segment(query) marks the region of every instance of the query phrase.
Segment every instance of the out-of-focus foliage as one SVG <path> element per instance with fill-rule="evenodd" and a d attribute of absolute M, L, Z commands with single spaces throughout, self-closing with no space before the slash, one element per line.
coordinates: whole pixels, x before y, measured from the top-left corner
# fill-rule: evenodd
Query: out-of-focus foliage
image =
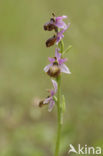
<path fill-rule="evenodd" d="M 51 48 L 45 48 L 45 42 L 53 33 L 44 32 L 43 25 L 50 18 L 52 11 L 57 15 L 61 15 L 63 14 L 68 15 L 71 26 L 65 35 L 65 49 L 70 44 L 74 45 L 70 52 L 65 55 L 68 57 L 68 65 L 73 75 L 63 75 L 62 82 L 62 91 L 66 98 L 66 109 L 64 123 L 62 131 L 61 156 L 67 156 L 68 148 L 70 143 L 77 147 L 77 143 L 84 145 L 103 146 L 103 72 L 103 0 L 62 0 L 64 1 L 56 0 L 49 1 L 47 0 L 0 0 L 0 156 L 53 156 L 54 146 L 55 148 L 56 126 L 56 109 L 50 113 L 47 111 L 47 107 L 43 108 L 33 108 L 32 103 L 33 99 L 38 96 L 43 97 L 47 96 L 46 90 L 52 86 L 49 78 L 43 71 L 44 66 L 48 63 L 47 56 L 53 56 L 55 47 Z"/>

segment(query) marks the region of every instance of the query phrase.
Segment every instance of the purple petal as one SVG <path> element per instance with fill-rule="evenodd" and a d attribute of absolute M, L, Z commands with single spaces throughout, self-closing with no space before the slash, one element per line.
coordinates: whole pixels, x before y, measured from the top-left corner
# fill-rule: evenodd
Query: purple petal
<path fill-rule="evenodd" d="M 65 22 L 61 21 L 59 21 L 54 24 L 59 28 L 63 29 L 67 27 L 66 26 Z"/>
<path fill-rule="evenodd" d="M 62 30 L 59 32 L 61 35 L 67 30 L 67 25 L 66 28 Z"/>
<path fill-rule="evenodd" d="M 59 41 L 60 43 L 61 38 L 58 36 L 56 41 L 56 45 L 58 45 Z"/>
<path fill-rule="evenodd" d="M 53 95 L 54 97 L 55 92 L 56 91 L 52 90 L 50 92 L 52 97 Z"/>
<path fill-rule="evenodd" d="M 69 28 L 70 24 L 69 22 L 67 26 L 66 24 L 66 26 L 62 31 L 61 29 L 61 33 L 63 33 Z"/>
<path fill-rule="evenodd" d="M 57 39 L 56 43 L 57 45 L 64 36 L 62 31 L 64 30 L 60 31 L 57 35 Z"/>
<path fill-rule="evenodd" d="M 58 62 L 60 65 L 67 61 L 67 58 L 63 58 L 65 59 L 59 59 Z"/>
<path fill-rule="evenodd" d="M 49 69 L 52 65 L 52 64 L 50 64 L 48 65 L 44 68 L 45 73 L 46 71 L 47 73 Z"/>
<path fill-rule="evenodd" d="M 59 53 L 57 47 L 55 50 L 55 56 L 57 59 L 57 60 L 61 58 L 61 53 Z"/>
<path fill-rule="evenodd" d="M 69 25 L 67 25 L 62 29 L 64 30 L 62 30 L 57 34 L 57 38 L 56 45 L 58 45 L 58 44 L 63 37 L 64 37 L 63 33 L 67 30 L 70 25 L 70 23 L 67 24 Z"/>
<path fill-rule="evenodd" d="M 59 28 L 63 28 L 61 29 L 66 28 L 66 25 L 64 21 L 62 20 L 68 17 L 66 16 L 58 16 L 60 17 L 56 17 L 56 20 L 55 25 Z"/>
<path fill-rule="evenodd" d="M 62 73 L 63 72 L 64 73 L 71 74 L 71 73 L 69 69 L 65 64 L 62 64 L 58 67 L 60 67 Z"/>
<path fill-rule="evenodd" d="M 55 94 L 57 91 L 57 82 L 54 80 L 52 80 L 52 83 L 54 88 Z"/>
<path fill-rule="evenodd" d="M 56 17 L 56 20 L 62 20 L 68 17 L 64 15 L 62 16 L 60 16 Z"/>
<path fill-rule="evenodd" d="M 49 106 L 48 111 L 51 112 L 54 106 L 55 102 L 54 100 L 51 100 L 49 104 Z"/>
<path fill-rule="evenodd" d="M 48 97 L 50 98 L 46 98 L 43 103 L 44 104 L 48 104 L 52 99 L 52 97 Z"/>
<path fill-rule="evenodd" d="M 69 25 L 66 25 L 64 29 L 59 32 L 61 35 L 67 30 L 70 25 L 70 23 L 67 24 Z"/>
<path fill-rule="evenodd" d="M 64 19 L 68 18 L 65 14 L 64 16 L 63 14 L 62 19 Z"/>
<path fill-rule="evenodd" d="M 64 29 L 66 31 L 69 27 L 71 23 L 68 23 Z"/>
<path fill-rule="evenodd" d="M 48 57 L 48 59 L 52 64 L 55 60 L 55 58 L 52 58 Z"/>
<path fill-rule="evenodd" d="M 61 38 L 63 38 L 64 37 L 63 32 L 64 34 L 64 29 L 60 31 L 57 35 L 58 36 Z"/>

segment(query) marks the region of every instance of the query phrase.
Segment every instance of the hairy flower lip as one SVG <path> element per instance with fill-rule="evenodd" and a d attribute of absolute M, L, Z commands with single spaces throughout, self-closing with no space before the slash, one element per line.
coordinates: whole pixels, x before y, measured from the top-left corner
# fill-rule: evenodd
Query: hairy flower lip
<path fill-rule="evenodd" d="M 54 24 L 55 20 L 53 18 L 49 21 L 51 22 L 46 22 L 48 23 L 44 24 L 44 30 L 46 31 L 50 31 L 55 30 L 56 33 L 58 29 L 56 25 Z"/>
<path fill-rule="evenodd" d="M 57 36 L 55 34 L 53 37 L 49 38 L 46 42 L 46 47 L 49 47 L 55 44 L 57 40 Z"/>
<path fill-rule="evenodd" d="M 60 72 L 60 67 L 59 69 L 58 65 L 55 65 L 54 63 L 54 65 L 50 67 L 47 73 L 50 77 L 54 77 L 55 78 L 59 76 Z"/>
<path fill-rule="evenodd" d="M 58 28 L 55 24 L 55 19 L 53 18 L 51 18 L 50 21 L 44 24 L 44 30 L 46 31 L 50 31 L 55 30 L 55 32 L 58 32 Z"/>
<path fill-rule="evenodd" d="M 44 30 L 47 31 L 51 31 L 56 28 L 55 27 L 53 24 L 52 24 L 48 23 L 44 25 Z"/>

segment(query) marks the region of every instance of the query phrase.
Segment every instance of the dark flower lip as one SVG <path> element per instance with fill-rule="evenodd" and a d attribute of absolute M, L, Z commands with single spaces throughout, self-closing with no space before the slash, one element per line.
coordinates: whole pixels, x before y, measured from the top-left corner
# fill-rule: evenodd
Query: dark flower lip
<path fill-rule="evenodd" d="M 57 36 L 55 34 L 53 37 L 49 38 L 46 42 L 46 46 L 49 47 L 55 44 L 57 40 Z"/>
<path fill-rule="evenodd" d="M 50 31 L 55 30 L 55 32 L 58 32 L 58 28 L 55 24 L 55 22 L 56 22 L 54 18 L 51 18 L 50 21 L 45 24 L 44 25 L 44 30 L 46 31 Z"/>
<path fill-rule="evenodd" d="M 39 102 L 39 106 L 40 108 L 46 105 L 44 105 L 44 100 L 46 99 L 42 100 Z M 51 96 L 46 97 L 49 98 Z M 48 105 L 48 103 L 45 104 Z"/>
<path fill-rule="evenodd" d="M 39 103 L 39 107 L 42 107 L 43 105 L 44 100 L 41 100 Z"/>
<path fill-rule="evenodd" d="M 45 24 L 44 27 L 45 32 L 46 31 L 50 31 L 55 30 L 57 33 L 57 27 L 53 24 L 49 22 Z"/>
<path fill-rule="evenodd" d="M 54 25 L 49 23 L 46 23 L 44 26 L 44 30 L 46 31 L 50 31 L 54 29 Z"/>
<path fill-rule="evenodd" d="M 59 65 L 54 65 L 50 67 L 47 73 L 50 77 L 58 77 L 59 73 L 60 75 L 60 70 L 58 66 Z"/>

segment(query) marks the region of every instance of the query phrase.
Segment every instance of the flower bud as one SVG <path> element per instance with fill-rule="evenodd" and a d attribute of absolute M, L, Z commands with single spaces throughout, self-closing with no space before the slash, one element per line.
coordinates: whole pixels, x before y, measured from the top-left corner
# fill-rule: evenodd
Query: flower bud
<path fill-rule="evenodd" d="M 47 73 L 48 75 L 52 77 L 56 77 L 60 74 L 60 70 L 57 64 L 54 64 L 54 65 L 50 67 Z"/>
<path fill-rule="evenodd" d="M 46 42 L 46 46 L 49 47 L 55 44 L 56 40 L 57 40 L 57 36 L 55 34 L 53 37 L 49 38 Z"/>

